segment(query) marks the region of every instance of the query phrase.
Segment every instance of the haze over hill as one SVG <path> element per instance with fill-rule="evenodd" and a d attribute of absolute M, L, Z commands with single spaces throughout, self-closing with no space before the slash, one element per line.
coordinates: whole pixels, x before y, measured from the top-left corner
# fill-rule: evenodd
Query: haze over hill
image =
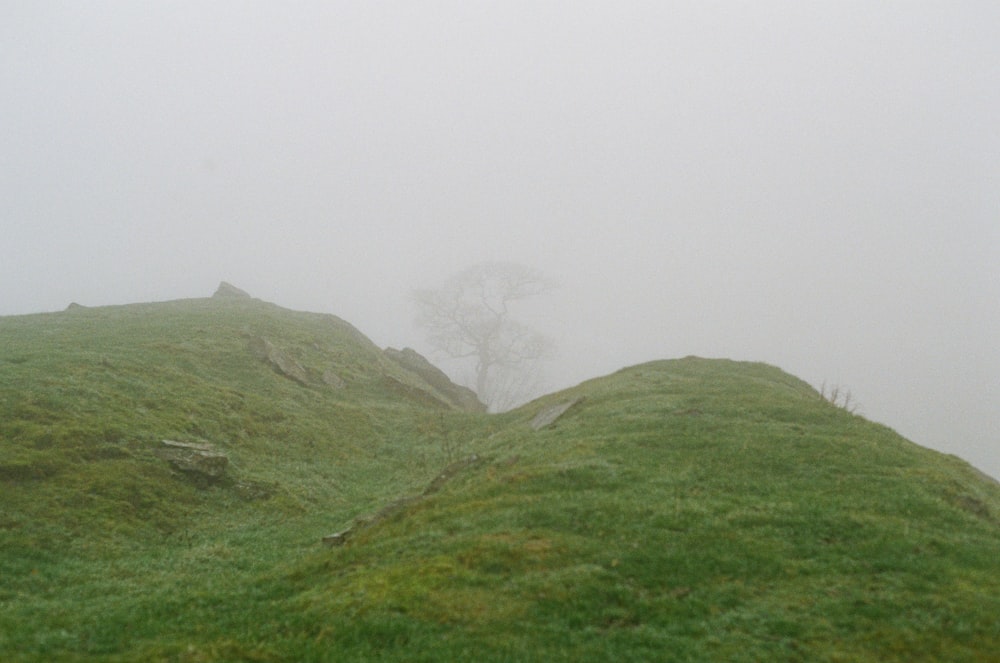
<path fill-rule="evenodd" d="M 551 366 L 551 390 L 658 356 L 746 357 L 779 365 L 811 383 L 848 386 L 869 418 L 886 423 L 921 444 L 959 455 L 1000 478 L 1000 271 L 1000 134 L 995 130 L 1000 111 L 1000 5 L 992 2 L 935 3 L 582 1 L 576 2 L 297 3 L 292 7 L 227 0 L 157 4 L 11 2 L 0 5 L 0 315 L 60 310 L 73 300 L 90 306 L 199 297 L 222 277 L 266 300 L 349 319 L 382 347 L 422 346 L 405 297 L 412 287 L 431 287 L 457 270 L 485 260 L 512 260 L 538 267 L 563 285 L 524 317 L 554 337 L 563 352 Z"/>

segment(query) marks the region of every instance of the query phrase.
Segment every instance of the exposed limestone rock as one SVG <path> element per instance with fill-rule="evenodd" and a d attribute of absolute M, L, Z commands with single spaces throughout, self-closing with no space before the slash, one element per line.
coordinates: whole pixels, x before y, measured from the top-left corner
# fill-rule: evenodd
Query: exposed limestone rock
<path fill-rule="evenodd" d="M 362 530 L 375 525 L 402 511 L 408 506 L 419 501 L 422 496 L 412 496 L 395 500 L 388 504 L 373 515 L 356 518 L 352 525 L 346 529 L 323 537 L 322 542 L 328 546 L 339 546 L 345 544 L 352 535 Z"/>
<path fill-rule="evenodd" d="M 76 302 L 71 302 L 65 310 L 67 311 L 80 310 L 88 308 Z"/>
<path fill-rule="evenodd" d="M 480 458 L 477 454 L 473 454 L 467 458 L 454 462 L 447 466 L 425 489 L 422 494 L 424 496 L 432 495 L 438 491 L 459 472 L 479 462 Z"/>
<path fill-rule="evenodd" d="M 325 545 L 331 547 L 344 545 L 348 539 L 351 531 L 350 529 L 334 533 L 323 537 L 321 542 Z"/>
<path fill-rule="evenodd" d="M 426 385 L 418 386 L 400 380 L 390 375 L 383 375 L 379 384 L 383 390 L 431 407 L 448 409 L 456 406 Z"/>
<path fill-rule="evenodd" d="M 156 451 L 157 455 L 164 459 L 177 471 L 188 478 L 199 487 L 204 488 L 219 481 L 225 474 L 228 464 L 228 457 L 209 444 L 179 442 L 163 439 L 161 448 Z"/>
<path fill-rule="evenodd" d="M 475 393 L 470 389 L 457 385 L 450 380 L 447 375 L 410 347 L 399 350 L 392 348 L 387 348 L 383 351 L 387 358 L 391 359 L 405 369 L 417 375 L 447 400 L 449 404 L 459 409 L 471 411 L 486 411 L 486 406 L 480 402 Z"/>
<path fill-rule="evenodd" d="M 322 381 L 329 386 L 338 389 L 346 387 L 346 382 L 338 375 L 331 370 L 326 370 L 322 377 Z"/>
<path fill-rule="evenodd" d="M 267 362 L 279 373 L 305 386 L 309 386 L 309 379 L 305 369 L 294 359 L 278 348 L 265 338 L 255 336 L 250 339 L 249 344 L 250 349 L 259 360 Z"/>
<path fill-rule="evenodd" d="M 357 532 L 375 525 L 402 512 L 408 507 L 439 491 L 449 481 L 462 470 L 480 462 L 480 457 L 474 454 L 465 459 L 454 462 L 445 468 L 425 489 L 420 495 L 405 497 L 396 500 L 388 504 L 373 515 L 356 518 L 350 527 L 323 537 L 322 543 L 330 547 L 343 545 Z"/>
<path fill-rule="evenodd" d="M 216 298 L 252 298 L 247 292 L 228 283 L 229 282 L 222 281 L 213 295 Z"/>
<path fill-rule="evenodd" d="M 530 424 L 533 430 L 539 430 L 552 424 L 571 408 L 584 400 L 582 396 L 572 400 L 553 406 L 544 409 L 537 414 L 532 420 Z"/>

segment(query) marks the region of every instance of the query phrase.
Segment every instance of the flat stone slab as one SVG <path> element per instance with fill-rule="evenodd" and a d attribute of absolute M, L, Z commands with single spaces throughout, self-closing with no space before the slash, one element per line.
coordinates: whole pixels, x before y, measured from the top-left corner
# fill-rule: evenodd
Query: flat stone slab
<path fill-rule="evenodd" d="M 304 386 L 309 386 L 309 378 L 305 369 L 292 357 L 278 348 L 267 339 L 262 337 L 252 337 L 249 342 L 249 348 L 258 359 L 267 363 L 280 374 Z"/>
<path fill-rule="evenodd" d="M 571 408 L 584 400 L 583 396 L 544 409 L 537 414 L 532 420 L 530 424 L 532 429 L 536 431 L 551 425 L 563 415 L 567 411 Z"/>
<path fill-rule="evenodd" d="M 168 440 L 162 440 L 162 446 L 155 452 L 159 457 L 166 461 L 177 471 L 189 477 L 200 487 L 204 487 L 219 480 L 225 474 L 228 463 L 228 457 L 209 444 L 191 443 Z"/>

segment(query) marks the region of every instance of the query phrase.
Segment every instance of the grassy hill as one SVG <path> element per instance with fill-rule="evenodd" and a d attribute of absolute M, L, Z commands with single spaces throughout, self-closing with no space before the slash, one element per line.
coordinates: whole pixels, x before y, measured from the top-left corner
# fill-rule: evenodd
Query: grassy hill
<path fill-rule="evenodd" d="M 808 385 L 768 365 L 690 358 L 635 366 L 496 416 L 461 410 L 439 384 L 401 365 L 342 320 L 239 298 L 195 300 L 0 318 L 0 660 L 219 661 L 397 660 L 994 661 L 1000 648 L 1000 487 L 960 460 L 916 446 L 888 430 L 827 403 Z M 199 482 L 164 460 L 163 440 L 210 445 L 229 459 L 224 477 Z M 576 402 L 548 427 L 531 426 L 539 412 Z M 343 535 L 324 547 L 320 539 L 339 530 Z"/>

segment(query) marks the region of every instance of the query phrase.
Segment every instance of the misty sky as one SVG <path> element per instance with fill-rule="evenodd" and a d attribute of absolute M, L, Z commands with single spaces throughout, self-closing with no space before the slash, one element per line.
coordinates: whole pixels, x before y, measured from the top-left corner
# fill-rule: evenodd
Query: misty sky
<path fill-rule="evenodd" d="M 561 352 L 550 366 L 549 387 L 559 388 L 642 361 L 692 354 L 771 362 L 815 385 L 842 383 L 861 404 L 861 412 L 926 446 L 958 455 L 1000 478 L 1000 2 L 980 2 L 588 2 L 359 1 L 355 2 L 56 2 L 7 0 L 0 5 L 0 315 L 60 310 L 71 302 L 98 305 L 209 296 L 222 279 L 286 307 L 339 314 L 383 346 L 428 348 L 414 325 L 408 291 L 436 285 L 467 265 L 489 260 L 515 260 L 542 269 L 562 287 L 522 312 L 522 320 L 555 337 Z"/>

